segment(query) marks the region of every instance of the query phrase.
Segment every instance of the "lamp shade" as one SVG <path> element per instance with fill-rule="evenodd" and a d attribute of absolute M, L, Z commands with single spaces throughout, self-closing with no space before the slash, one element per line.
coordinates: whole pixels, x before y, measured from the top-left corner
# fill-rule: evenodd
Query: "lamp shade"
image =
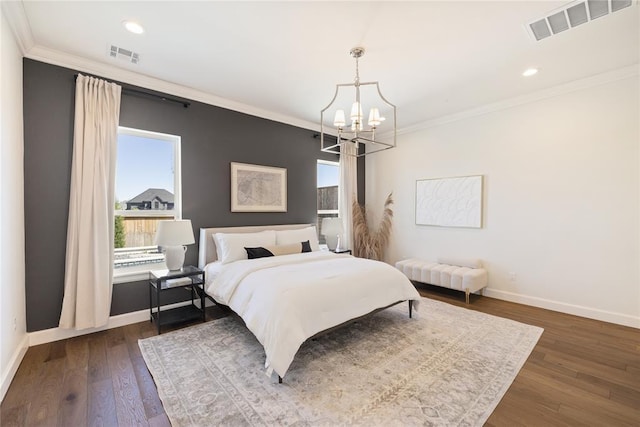
<path fill-rule="evenodd" d="M 346 123 L 344 110 L 340 109 L 336 111 L 334 121 L 334 126 L 339 127 L 344 127 Z"/>
<path fill-rule="evenodd" d="M 382 121 L 379 113 L 379 109 L 375 107 L 372 107 L 369 114 L 368 125 L 373 127 L 378 126 L 380 125 Z"/>
<path fill-rule="evenodd" d="M 326 236 L 327 235 L 335 236 L 343 233 L 343 228 L 342 219 L 333 217 L 328 218 L 323 218 L 321 226 L 322 234 Z"/>
<path fill-rule="evenodd" d="M 159 246 L 175 246 L 186 245 L 195 243 L 192 225 L 190 220 L 168 220 L 166 221 L 159 221 L 156 234 L 156 240 L 155 244 Z"/>
<path fill-rule="evenodd" d="M 350 117 L 351 120 L 361 122 L 363 117 L 362 107 L 360 103 L 361 102 L 353 102 Z"/>

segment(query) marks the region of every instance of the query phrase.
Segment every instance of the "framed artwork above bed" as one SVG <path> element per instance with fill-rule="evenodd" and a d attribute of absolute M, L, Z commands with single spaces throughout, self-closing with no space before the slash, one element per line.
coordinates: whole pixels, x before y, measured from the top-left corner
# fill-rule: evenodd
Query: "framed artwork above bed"
<path fill-rule="evenodd" d="M 287 212 L 287 168 L 282 168 L 231 162 L 231 212 Z"/>

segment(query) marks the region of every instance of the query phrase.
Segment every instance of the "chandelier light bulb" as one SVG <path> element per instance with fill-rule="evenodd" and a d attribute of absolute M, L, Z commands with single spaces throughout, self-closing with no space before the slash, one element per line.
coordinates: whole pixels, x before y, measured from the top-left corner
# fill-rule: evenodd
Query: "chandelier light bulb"
<path fill-rule="evenodd" d="M 340 128 L 344 127 L 346 123 L 344 110 L 340 109 L 336 111 L 334 119 L 334 126 Z"/>

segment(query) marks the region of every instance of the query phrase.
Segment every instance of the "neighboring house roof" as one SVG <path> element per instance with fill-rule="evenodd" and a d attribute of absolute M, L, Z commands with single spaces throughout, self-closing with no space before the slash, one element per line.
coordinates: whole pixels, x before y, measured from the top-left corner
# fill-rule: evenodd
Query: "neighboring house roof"
<path fill-rule="evenodd" d="M 127 203 L 142 203 L 146 201 L 151 201 L 157 198 L 161 201 L 167 203 L 174 203 L 174 194 L 164 189 L 149 188 L 140 194 L 133 198 L 127 201 Z"/>

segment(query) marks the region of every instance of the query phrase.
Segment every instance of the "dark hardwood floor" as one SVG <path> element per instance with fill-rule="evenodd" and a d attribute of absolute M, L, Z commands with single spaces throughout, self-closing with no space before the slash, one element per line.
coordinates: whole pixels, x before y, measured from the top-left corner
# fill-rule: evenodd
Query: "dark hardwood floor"
<path fill-rule="evenodd" d="M 640 330 L 478 296 L 473 296 L 468 308 L 542 327 L 545 331 L 519 374 L 487 422 L 488 426 L 572 426 L 581 425 L 604 426 L 640 426 Z M 165 426 L 169 423 L 137 344 L 138 339 L 157 334 L 154 328 L 148 321 L 75 338 L 31 347 L 26 354 L 0 408 L 0 426 L 129 426 L 138 425 Z M 463 293 L 427 286 L 418 288 L 424 296 L 465 307 Z M 229 314 L 223 308 L 211 307 L 207 314 L 209 320 Z"/>

